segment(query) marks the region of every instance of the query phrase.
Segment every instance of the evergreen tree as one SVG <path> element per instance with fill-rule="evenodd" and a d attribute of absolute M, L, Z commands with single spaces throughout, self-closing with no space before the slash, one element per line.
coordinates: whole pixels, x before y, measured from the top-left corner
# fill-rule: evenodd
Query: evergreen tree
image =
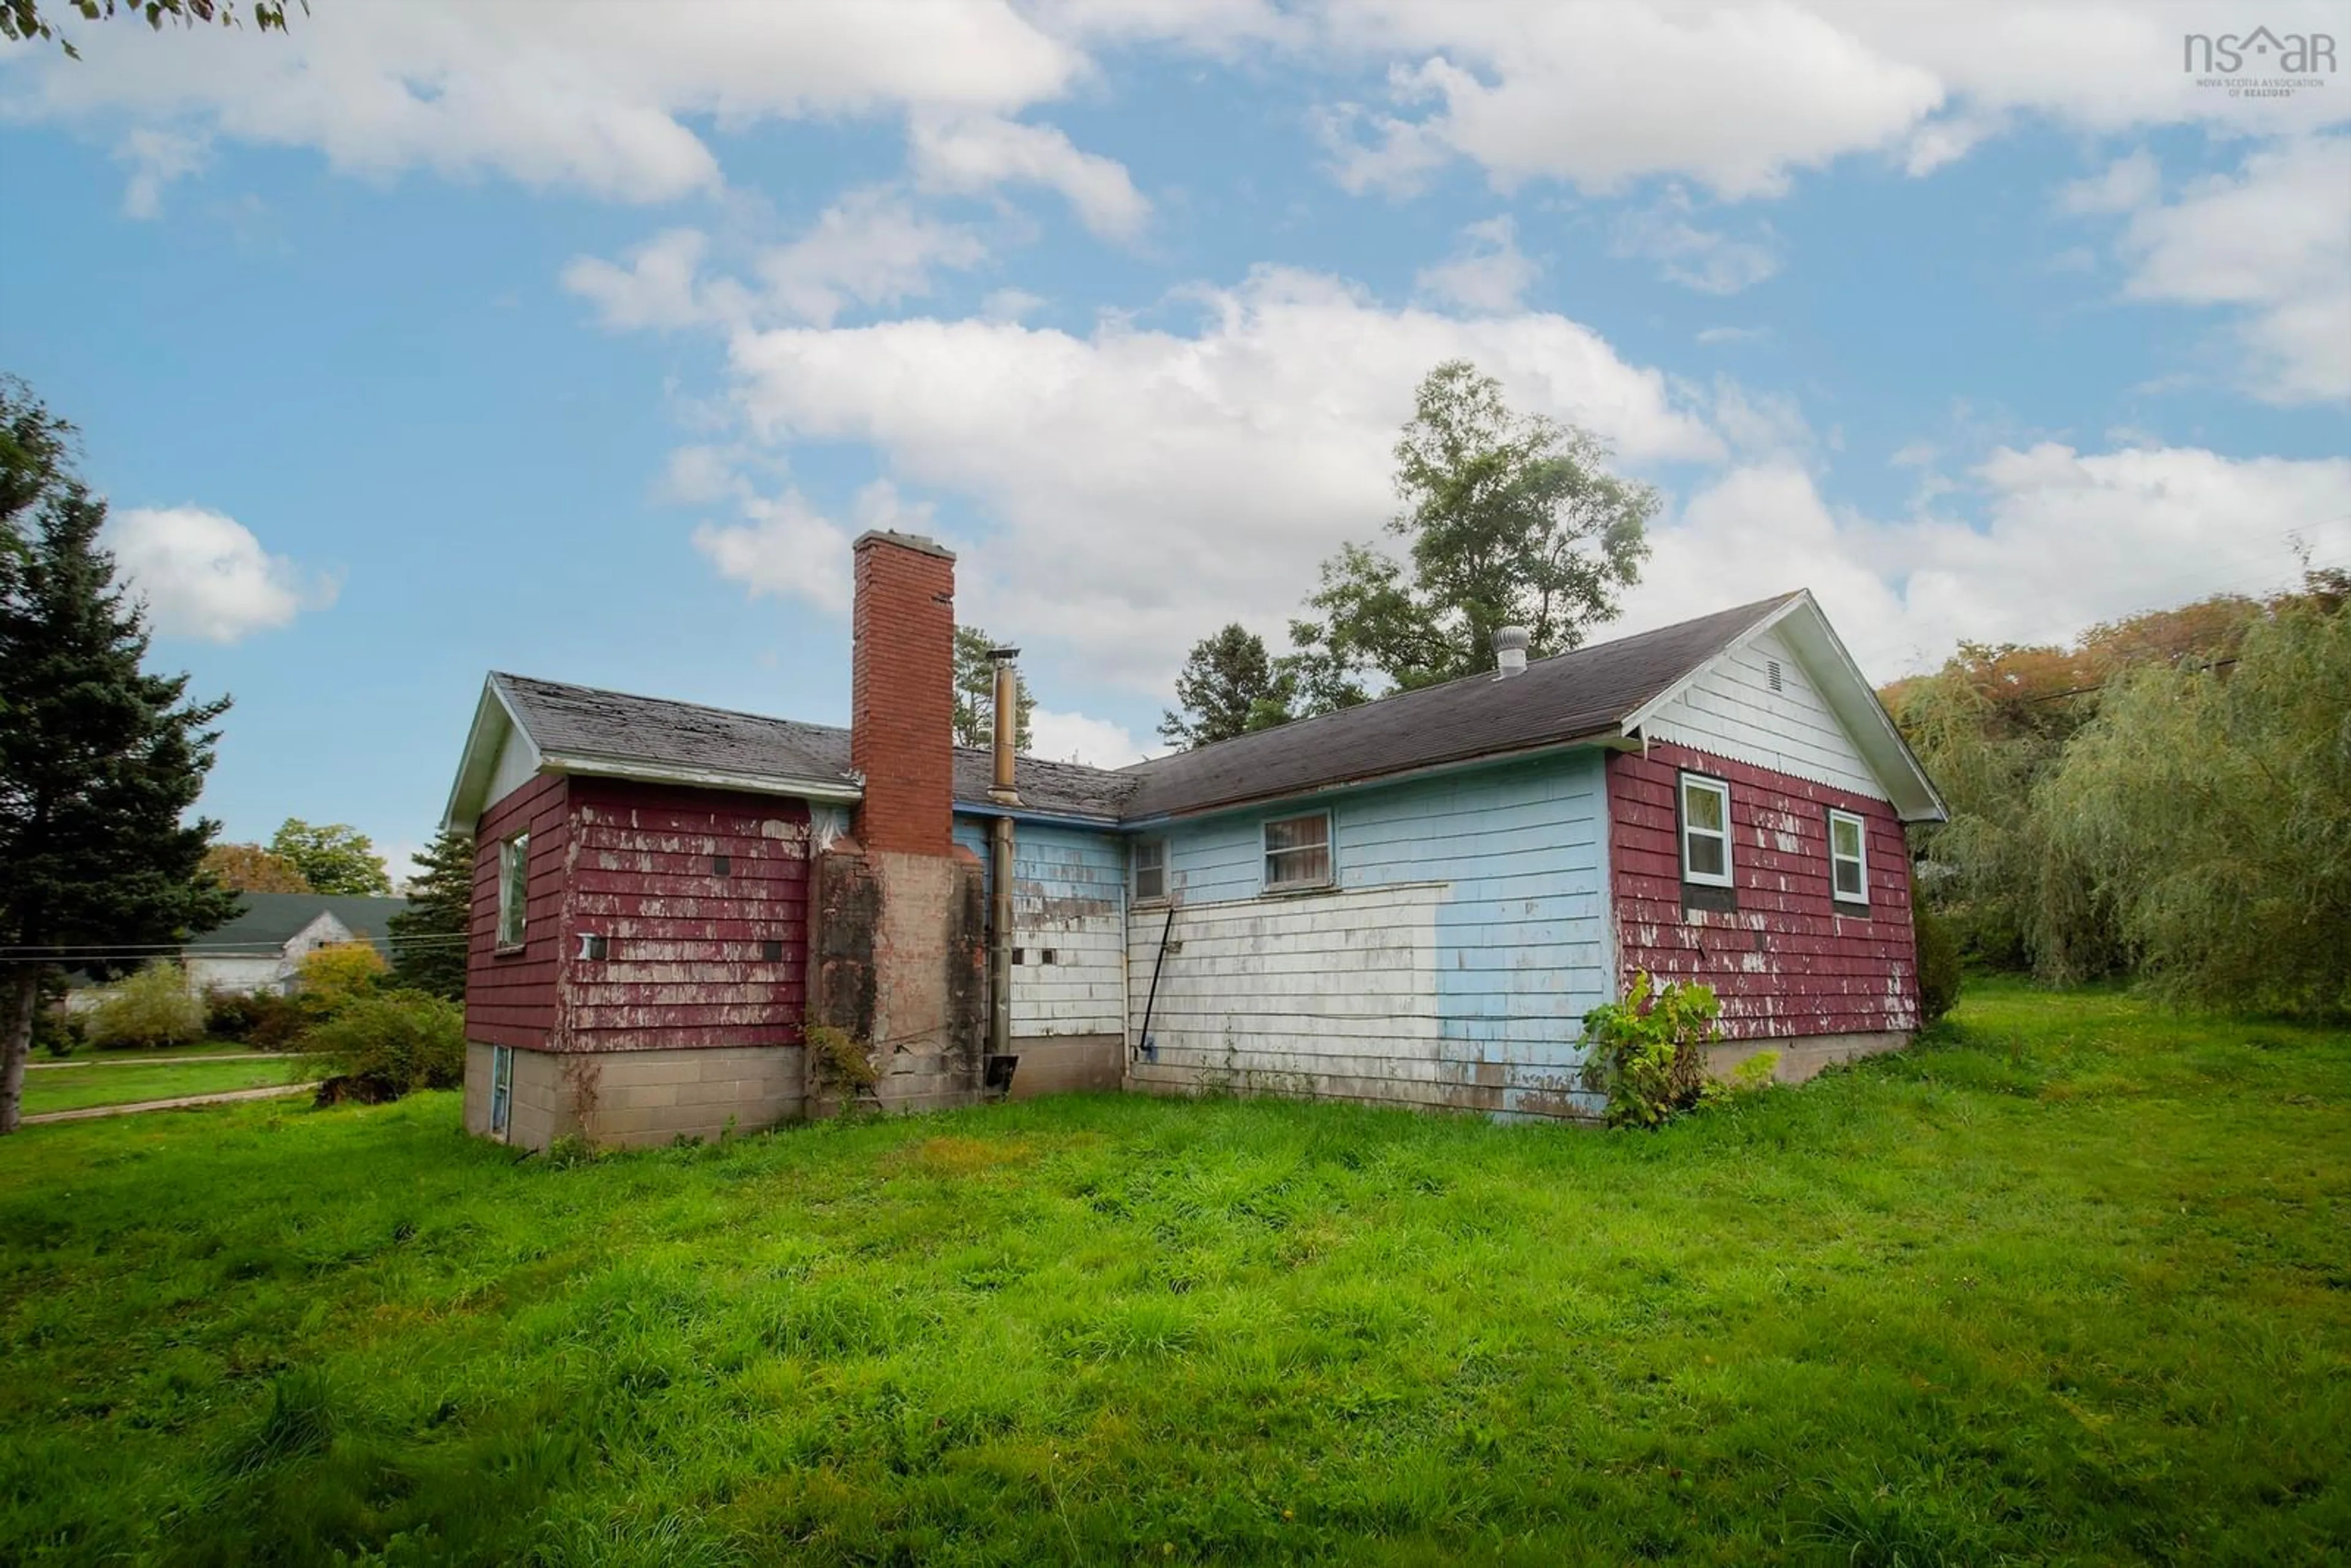
<path fill-rule="evenodd" d="M 410 883 L 408 907 L 389 920 L 394 983 L 400 987 L 427 991 L 455 1001 L 464 1000 L 475 865 L 475 842 L 470 835 L 446 829 L 413 859 L 418 872 Z"/>
<path fill-rule="evenodd" d="M 958 625 L 956 631 L 954 651 L 955 706 L 954 727 L 956 746 L 988 749 L 994 745 L 994 666 L 988 653 L 997 644 L 983 629 Z M 1036 703 L 1024 677 L 1017 680 L 1018 703 L 1015 744 L 1016 753 L 1028 756 L 1031 747 L 1031 716 Z"/>
<path fill-rule="evenodd" d="M 123 950 L 174 943 L 229 918 L 237 898 L 198 873 L 216 822 L 184 818 L 198 798 L 219 737 L 211 727 L 229 703 L 184 701 L 187 677 L 147 674 L 141 667 L 150 646 L 142 611 L 113 584 L 113 560 L 96 543 L 107 509 L 69 471 L 72 428 L 48 413 L 18 382 L 0 384 L 0 537 L 13 543 L 0 553 L 0 1134 L 17 1126 L 25 1065 L 43 977 L 59 948 Z"/>
<path fill-rule="evenodd" d="M 1175 685 L 1181 709 L 1165 712 L 1158 727 L 1161 737 L 1187 750 L 1286 722 L 1291 717 L 1291 682 L 1277 671 L 1262 640 L 1236 622 L 1195 645 Z"/>

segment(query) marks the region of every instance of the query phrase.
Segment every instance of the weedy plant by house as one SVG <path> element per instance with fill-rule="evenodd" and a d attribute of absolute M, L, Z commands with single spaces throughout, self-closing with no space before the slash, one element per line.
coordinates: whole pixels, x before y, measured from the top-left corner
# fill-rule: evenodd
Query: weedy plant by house
<path fill-rule="evenodd" d="M 1712 988 L 1698 982 L 1669 982 L 1658 988 L 1646 971 L 1640 971 L 1623 999 L 1591 1009 L 1583 1020 L 1591 1053 L 1586 1070 L 1587 1084 L 1607 1097 L 1607 1119 L 1611 1126 L 1656 1127 L 1699 1103 L 1706 1096 L 1705 1047 L 1719 1039 L 1719 1002 Z"/>

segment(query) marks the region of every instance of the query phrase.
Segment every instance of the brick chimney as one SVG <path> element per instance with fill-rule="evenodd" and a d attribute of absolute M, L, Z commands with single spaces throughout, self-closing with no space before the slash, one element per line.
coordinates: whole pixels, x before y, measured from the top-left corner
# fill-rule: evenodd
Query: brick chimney
<path fill-rule="evenodd" d="M 870 530 L 855 540 L 851 761 L 864 777 L 863 798 L 856 814 L 855 835 L 867 850 L 946 856 L 952 849 L 953 739 L 954 554 L 929 538 L 883 530 Z"/>

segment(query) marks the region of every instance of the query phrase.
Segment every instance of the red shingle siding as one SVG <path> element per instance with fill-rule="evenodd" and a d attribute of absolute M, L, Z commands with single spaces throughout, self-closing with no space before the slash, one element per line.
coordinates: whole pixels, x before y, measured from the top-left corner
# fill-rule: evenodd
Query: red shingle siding
<path fill-rule="evenodd" d="M 1723 1033 L 1732 1040 L 1915 1030 L 1918 1009 L 1907 845 L 1901 825 L 1889 804 L 1787 775 L 1665 744 L 1652 744 L 1646 754 L 1614 754 L 1607 760 L 1612 869 L 1620 982 L 1643 969 L 1660 978 L 1699 979 L 1712 986 L 1723 1000 Z M 1675 794 L 1683 769 L 1726 780 L 1730 788 L 1735 911 L 1684 910 Z M 1866 821 L 1867 916 L 1842 913 L 1831 898 L 1826 816 L 1829 808 L 1853 812 Z"/>
<path fill-rule="evenodd" d="M 572 781 L 563 975 L 564 1049 L 584 1051 L 796 1044 L 801 1039 L 808 949 L 810 812 L 805 803 L 781 798 L 581 778 Z M 605 936 L 607 952 L 601 960 L 576 956 L 582 933 Z M 780 957 L 764 957 L 766 942 L 780 943 Z M 720 854 L 729 859 L 725 875 L 714 869 Z"/>
<path fill-rule="evenodd" d="M 869 533 L 856 546 L 853 620 L 852 760 L 865 780 L 855 828 L 860 842 L 872 849 L 944 857 L 952 844 L 954 570 L 952 555 Z"/>
<path fill-rule="evenodd" d="M 568 779 L 543 776 L 525 784 L 486 810 L 476 830 L 465 1007 L 467 1039 L 486 1043 L 530 1048 L 548 1047 L 558 1025 L 558 975 L 561 948 L 560 914 L 568 822 Z M 500 845 L 517 832 L 530 832 L 528 898 L 523 950 L 503 955 L 496 951 Z"/>

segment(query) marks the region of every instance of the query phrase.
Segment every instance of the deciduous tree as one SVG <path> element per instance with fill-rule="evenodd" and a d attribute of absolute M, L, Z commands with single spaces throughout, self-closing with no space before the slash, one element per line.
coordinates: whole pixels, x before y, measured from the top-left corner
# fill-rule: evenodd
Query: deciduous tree
<path fill-rule="evenodd" d="M 146 674 L 149 642 L 141 609 L 113 583 L 113 560 L 96 543 L 107 512 L 68 467 L 74 433 L 15 382 L 0 384 L 0 533 L 18 545 L 0 553 L 0 1134 L 16 1127 L 25 1063 L 43 973 L 57 955 L 70 950 L 83 965 L 106 967 L 104 956 L 165 946 L 217 925 L 235 912 L 235 895 L 197 874 L 217 823 L 189 817 L 212 762 L 225 700 L 188 702 L 186 677 Z"/>
<path fill-rule="evenodd" d="M 206 852 L 202 869 L 223 887 L 244 893 L 296 894 L 314 891 L 294 862 L 256 843 L 217 844 Z"/>
<path fill-rule="evenodd" d="M 331 894 L 389 895 L 392 884 L 385 861 L 375 852 L 371 838 L 344 823 L 314 826 L 299 819 L 289 818 L 280 826 L 268 846 L 268 852 L 294 865 L 314 892 Z"/>
<path fill-rule="evenodd" d="M 1289 721 L 1294 682 L 1277 671 L 1262 639 L 1236 622 L 1195 645 L 1175 684 L 1181 709 L 1166 711 L 1157 729 L 1161 737 L 1186 750 Z"/>
<path fill-rule="evenodd" d="M 144 19 L 152 29 L 161 30 L 168 21 L 188 26 L 214 23 L 235 27 L 248 15 L 256 32 L 287 31 L 286 0 L 251 0 L 243 9 L 233 0 L 67 0 L 67 6 L 82 21 L 94 22 L 126 14 Z M 12 40 L 39 39 L 57 42 L 68 57 L 78 59 L 80 55 L 69 37 L 61 35 L 54 16 L 59 8 L 52 0 L 45 14 L 42 0 L 0 0 L 0 37 Z M 308 11 L 308 0 L 300 0 L 301 9 Z"/>
<path fill-rule="evenodd" d="M 2351 1011 L 2351 611 L 2317 591 L 2286 598 L 2247 628 L 2232 668 L 2197 662 L 2152 661 L 2120 676 L 2035 798 L 2052 839 L 2088 869 L 2117 913 L 2123 936 L 2156 988 L 2176 1000 L 2241 1010 L 2339 1016 Z"/>
<path fill-rule="evenodd" d="M 1438 364 L 1418 388 L 1416 411 L 1395 448 L 1396 489 L 1403 505 L 1386 528 L 1407 544 L 1402 559 L 1364 544 L 1350 544 L 1322 568 L 1322 584 L 1290 631 L 1297 651 L 1281 662 L 1310 713 L 1364 701 L 1377 685 L 1410 690 L 1491 668 L 1490 635 L 1505 624 L 1527 628 L 1533 657 L 1572 649 L 1617 612 L 1617 591 L 1635 581 L 1647 549 L 1645 530 L 1659 502 L 1653 487 L 1610 474 L 1607 447 L 1590 433 L 1509 407 L 1499 382 L 1464 360 Z"/>

